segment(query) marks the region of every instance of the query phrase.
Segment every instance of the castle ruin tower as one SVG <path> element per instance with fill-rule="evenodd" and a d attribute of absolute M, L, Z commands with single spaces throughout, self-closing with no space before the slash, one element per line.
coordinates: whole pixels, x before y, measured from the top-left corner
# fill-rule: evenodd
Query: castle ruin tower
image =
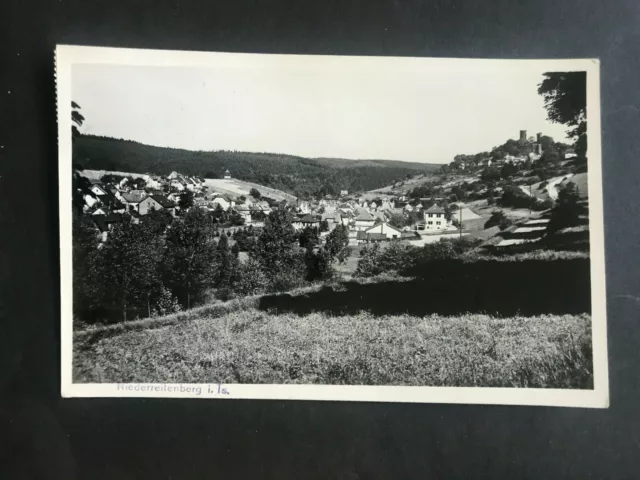
<path fill-rule="evenodd" d="M 536 139 L 537 143 L 540 143 L 541 141 L 542 133 L 537 133 L 536 135 Z"/>
<path fill-rule="evenodd" d="M 527 139 L 527 131 L 525 130 L 520 130 L 520 141 L 526 141 Z"/>

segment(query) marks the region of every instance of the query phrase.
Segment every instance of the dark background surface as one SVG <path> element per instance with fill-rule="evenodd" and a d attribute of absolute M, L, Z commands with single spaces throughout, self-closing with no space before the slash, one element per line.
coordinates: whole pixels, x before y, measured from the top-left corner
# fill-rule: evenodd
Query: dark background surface
<path fill-rule="evenodd" d="M 640 278 L 637 265 L 639 193 L 638 180 L 640 1 L 405 1 L 385 2 L 330 0 L 310 2 L 246 1 L 73 1 L 69 0 L 27 1 L 3 1 L 0 22 L 0 312 L 0 478 L 346 478 L 638 478 L 640 470 L 639 366 Z M 168 49 L 323 54 L 519 58 L 600 57 L 602 73 L 602 104 L 611 407 L 607 410 L 517 407 L 261 401 L 60 399 L 59 392 L 59 305 L 57 203 L 57 164 L 53 53 L 56 43 Z"/>

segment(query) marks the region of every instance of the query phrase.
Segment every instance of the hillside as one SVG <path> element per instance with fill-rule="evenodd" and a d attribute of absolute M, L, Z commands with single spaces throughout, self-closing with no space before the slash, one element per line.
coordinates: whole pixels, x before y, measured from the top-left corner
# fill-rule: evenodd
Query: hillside
<path fill-rule="evenodd" d="M 241 196 L 249 197 L 251 190 L 255 188 L 264 196 L 271 198 L 277 201 L 284 201 L 295 202 L 296 197 L 280 190 L 267 187 L 251 182 L 235 179 L 205 179 L 205 186 L 209 187 L 210 191 L 214 191 L 234 198 Z"/>
<path fill-rule="evenodd" d="M 416 170 L 420 172 L 436 172 L 441 166 L 441 164 L 398 161 L 373 159 L 358 160 L 320 157 L 312 159 L 320 164 L 340 168 L 345 168 L 364 167 L 368 166 L 373 167 L 398 167 Z"/>
<path fill-rule="evenodd" d="M 151 146 L 132 141 L 86 135 L 80 135 L 74 145 L 74 162 L 86 169 L 160 174 L 165 175 L 175 170 L 187 175 L 196 175 L 220 179 L 225 169 L 230 169 L 234 178 L 293 193 L 312 195 L 328 193 L 337 193 L 341 190 L 364 191 L 375 189 L 422 171 L 429 174 L 437 165 L 381 160 L 315 159 L 282 154 L 227 151 L 195 151 Z"/>

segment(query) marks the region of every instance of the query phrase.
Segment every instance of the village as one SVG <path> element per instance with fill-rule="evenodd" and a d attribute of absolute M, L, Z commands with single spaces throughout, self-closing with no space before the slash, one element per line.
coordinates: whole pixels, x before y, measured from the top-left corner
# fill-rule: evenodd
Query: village
<path fill-rule="evenodd" d="M 257 189 L 252 189 L 250 195 L 233 195 L 214 191 L 205 178 L 173 172 L 166 177 L 149 174 L 130 176 L 106 174 L 99 179 L 89 179 L 90 186 L 83 194 L 85 204 L 82 213 L 89 215 L 105 241 L 112 226 L 128 219 L 137 223 L 141 217 L 153 211 L 165 210 L 174 216 L 183 213 L 190 208 L 201 208 L 208 212 L 221 211 L 235 219 L 230 227 L 245 226 L 261 227 L 266 217 L 274 210 L 280 209 L 289 212 L 292 225 L 297 232 L 308 228 L 315 229 L 321 237 L 326 236 L 339 225 L 348 228 L 350 245 L 368 242 L 388 241 L 398 239 L 416 241 L 423 235 L 455 233 L 458 224 L 446 208 L 427 198 L 412 201 L 405 195 L 367 200 L 362 196 L 350 196 L 348 191 L 342 191 L 339 198 L 333 198 L 329 195 L 318 200 L 295 199 L 278 201 L 261 195 Z M 228 168 L 221 179 L 215 181 L 221 186 L 234 180 Z M 395 218 L 411 219 L 409 225 L 399 226 Z"/>
<path fill-rule="evenodd" d="M 573 148 L 559 144 L 561 151 L 555 153 L 553 139 L 539 133 L 534 137 L 527 137 L 526 130 L 519 130 L 519 141 L 507 140 L 505 152 L 487 152 L 473 156 L 458 156 L 448 165 L 443 166 L 444 175 L 434 176 L 414 185 L 411 180 L 370 192 L 350 192 L 342 189 L 338 195 L 325 195 L 314 198 L 303 198 L 234 178 L 228 168 L 215 179 L 191 176 L 175 171 L 165 176 L 153 174 L 129 174 L 122 172 L 103 172 L 87 174 L 83 195 L 83 214 L 89 215 L 104 243 L 112 226 L 127 220 L 135 223 L 152 211 L 168 211 L 172 216 L 181 215 L 193 207 L 226 219 L 218 227 L 233 231 L 240 227 L 261 228 L 268 215 L 275 210 L 285 210 L 295 231 L 312 230 L 320 238 L 327 237 L 339 224 L 347 230 L 350 246 L 379 242 L 402 241 L 415 247 L 449 238 L 471 235 L 487 242 L 494 251 L 509 250 L 538 241 L 545 235 L 549 221 L 550 211 L 558 197 L 558 191 L 572 181 L 581 185 L 581 197 L 586 204 L 586 173 L 575 168 L 576 154 Z M 560 158 L 545 164 L 543 155 L 550 156 L 549 151 Z"/>

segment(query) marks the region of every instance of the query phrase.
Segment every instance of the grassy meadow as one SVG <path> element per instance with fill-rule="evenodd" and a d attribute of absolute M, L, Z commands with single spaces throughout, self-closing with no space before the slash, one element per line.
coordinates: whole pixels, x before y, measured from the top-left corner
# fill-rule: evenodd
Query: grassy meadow
<path fill-rule="evenodd" d="M 593 388 L 591 353 L 591 318 L 589 314 L 498 318 L 477 313 L 454 316 L 375 315 L 365 312 L 349 315 L 331 315 L 322 311 L 304 315 L 260 310 L 258 296 L 199 308 L 165 317 L 92 328 L 74 333 L 73 382 L 137 382 L 258 383 L 461 386 L 565 388 Z"/>

